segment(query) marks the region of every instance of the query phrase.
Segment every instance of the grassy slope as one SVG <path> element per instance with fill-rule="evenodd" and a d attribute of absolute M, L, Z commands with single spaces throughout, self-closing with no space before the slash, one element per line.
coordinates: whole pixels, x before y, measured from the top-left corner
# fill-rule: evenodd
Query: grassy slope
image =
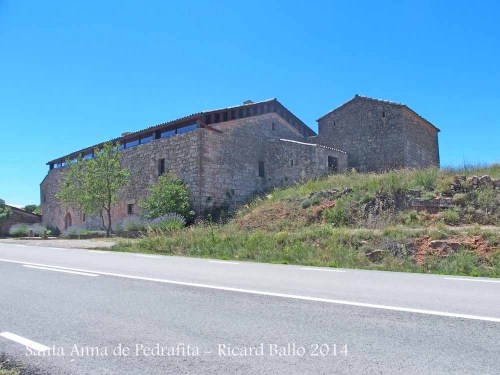
<path fill-rule="evenodd" d="M 492 189 L 481 189 L 472 193 L 456 195 L 457 207 L 435 215 L 392 207 L 381 209 L 374 215 L 366 215 L 366 206 L 378 201 L 376 197 L 394 198 L 411 189 L 419 189 L 424 197 L 435 197 L 448 188 L 454 175 L 460 174 L 468 176 L 489 174 L 493 178 L 500 178 L 500 164 L 488 167 L 451 170 L 396 171 L 383 174 L 365 174 L 355 173 L 333 176 L 275 190 L 240 209 L 229 223 L 221 225 L 202 223 L 161 236 L 146 237 L 138 240 L 122 240 L 113 249 L 120 251 L 132 251 L 266 262 L 339 267 L 500 277 L 500 252 L 499 221 L 500 191 Z M 424 248 L 430 241 L 444 239 L 459 243 L 459 249 L 452 252 L 433 253 Z M 313 192 L 351 188 L 352 192 L 338 199 L 308 196 Z M 375 250 L 375 256 L 365 255 Z"/>

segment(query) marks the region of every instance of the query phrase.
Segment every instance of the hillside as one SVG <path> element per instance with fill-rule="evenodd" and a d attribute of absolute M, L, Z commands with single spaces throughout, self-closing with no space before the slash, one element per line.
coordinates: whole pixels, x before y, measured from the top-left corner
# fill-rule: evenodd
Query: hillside
<path fill-rule="evenodd" d="M 252 261 L 323 266 L 500 277 L 500 165 L 496 164 L 488 167 L 453 169 L 402 170 L 379 174 L 349 173 L 306 182 L 285 188 L 276 189 L 266 195 L 255 199 L 237 212 L 226 224 L 200 223 L 173 232 L 167 236 L 155 236 L 134 240 L 121 240 L 114 250 L 134 251 Z"/>

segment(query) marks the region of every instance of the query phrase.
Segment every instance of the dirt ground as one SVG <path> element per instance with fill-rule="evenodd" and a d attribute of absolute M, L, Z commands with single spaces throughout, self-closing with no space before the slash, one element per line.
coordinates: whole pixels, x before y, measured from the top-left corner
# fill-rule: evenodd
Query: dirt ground
<path fill-rule="evenodd" d="M 105 239 L 87 239 L 83 240 L 73 239 L 49 239 L 45 240 L 41 239 L 26 240 L 16 239 L 0 239 L 0 243 L 7 243 L 19 245 L 25 245 L 45 247 L 64 248 L 77 248 L 81 249 L 104 248 L 110 248 L 117 243 L 112 239 L 109 240 Z"/>

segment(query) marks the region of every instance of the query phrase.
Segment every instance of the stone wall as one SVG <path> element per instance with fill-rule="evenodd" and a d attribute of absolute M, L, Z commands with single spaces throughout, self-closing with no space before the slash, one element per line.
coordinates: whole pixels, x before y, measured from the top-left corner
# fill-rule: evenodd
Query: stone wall
<path fill-rule="evenodd" d="M 0 236 L 4 236 L 8 235 L 9 230 L 12 225 L 23 223 L 29 224 L 40 223 L 42 218 L 38 215 L 24 211 L 20 209 L 11 206 L 7 206 L 11 209 L 11 215 L 7 219 L 0 221 Z"/>
<path fill-rule="evenodd" d="M 403 109 L 405 149 L 405 166 L 413 168 L 414 167 L 419 168 L 431 166 L 440 166 L 439 158 L 438 133 L 436 129 L 428 124 L 416 115 L 407 109 Z"/>
<path fill-rule="evenodd" d="M 138 202 L 147 195 L 148 187 L 156 181 L 159 175 L 159 159 L 165 159 L 165 169 L 182 177 L 189 189 L 192 204 L 194 208 L 199 210 L 199 191 L 200 139 L 204 129 L 196 129 L 196 130 L 176 135 L 172 137 L 159 139 L 134 147 L 122 150 L 122 166 L 130 169 L 130 177 L 129 184 L 123 189 L 119 203 L 113 209 L 112 213 L 114 223 L 128 216 L 128 205 L 132 203 L 135 213 L 139 213 Z M 65 218 L 68 212 L 71 216 L 72 226 L 100 227 L 102 222 L 100 218 L 90 217 L 73 208 L 62 207 L 56 197 L 65 168 L 51 169 L 41 185 L 41 205 L 44 224 L 65 228 Z"/>
<path fill-rule="evenodd" d="M 328 156 L 336 158 L 338 163 L 337 169 L 337 173 L 346 172 L 347 168 L 347 154 L 343 152 L 315 144 L 301 143 L 279 140 L 270 140 L 266 150 L 266 160 L 269 165 L 267 174 L 265 178 L 267 187 L 285 186 L 295 182 L 315 178 L 332 173 L 329 169 L 328 164 Z"/>
<path fill-rule="evenodd" d="M 219 207 L 234 207 L 246 201 L 249 196 L 269 188 L 272 184 L 266 179 L 271 176 L 270 171 L 272 163 L 267 157 L 268 140 L 283 138 L 300 141 L 305 141 L 304 137 L 294 128 L 274 112 L 261 115 L 217 124 L 212 126 L 219 131 L 205 130 L 203 145 L 202 172 L 202 205 L 208 210 Z M 265 177 L 259 177 L 259 162 L 263 162 Z"/>
<path fill-rule="evenodd" d="M 349 167 L 363 172 L 368 171 L 382 171 L 406 167 L 421 168 L 439 164 L 439 155 L 437 137 L 437 130 L 423 119 L 401 104 L 357 96 L 352 100 L 334 110 L 318 120 L 319 130 L 318 143 L 326 145 L 346 151 L 348 155 Z"/>
<path fill-rule="evenodd" d="M 166 138 L 155 140 L 145 144 L 122 150 L 122 165 L 130 170 L 130 183 L 123 190 L 120 201 L 113 210 L 113 222 L 119 221 L 128 216 L 128 205 L 133 205 L 135 213 L 139 213 L 138 203 L 148 193 L 148 187 L 157 180 L 159 173 L 159 159 L 165 159 L 165 169 L 179 175 L 188 186 L 193 207 L 198 214 L 203 214 L 217 208 L 233 208 L 241 204 L 254 194 L 275 186 L 305 178 L 319 176 L 328 172 L 328 156 L 338 156 L 339 168 L 345 169 L 346 155 L 323 147 L 290 142 L 285 143 L 277 140 L 285 139 L 303 142 L 308 141 L 302 134 L 276 113 L 267 113 L 245 118 L 214 124 L 209 128 L 203 128 Z M 92 227 L 101 226 L 101 219 L 89 217 L 75 209 L 62 207 L 56 197 L 65 167 L 51 170 L 41 185 L 43 222 L 47 225 L 56 226 L 64 230 L 66 215 L 71 215 L 71 224 Z M 297 167 L 285 166 L 290 155 L 295 158 Z M 265 177 L 259 177 L 259 161 L 264 163 Z"/>

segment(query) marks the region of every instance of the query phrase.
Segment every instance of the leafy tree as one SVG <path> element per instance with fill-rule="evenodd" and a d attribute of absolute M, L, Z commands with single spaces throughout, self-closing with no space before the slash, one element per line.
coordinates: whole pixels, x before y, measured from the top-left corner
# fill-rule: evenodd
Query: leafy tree
<path fill-rule="evenodd" d="M 6 206 L 5 201 L 1 199 L 0 200 L 0 221 L 4 220 L 9 218 L 12 212 L 10 208 L 11 207 Z"/>
<path fill-rule="evenodd" d="M 139 204 L 144 216 L 149 219 L 154 219 L 169 213 L 176 213 L 182 215 L 186 218 L 189 218 L 193 216 L 190 206 L 188 189 L 183 180 L 171 174 L 163 174 L 158 179 L 156 183 L 150 186 L 148 196 Z"/>
<path fill-rule="evenodd" d="M 31 205 L 27 205 L 22 209 L 25 211 L 30 213 L 34 213 L 40 215 L 41 213 L 41 209 L 40 205 L 30 204 Z"/>
<path fill-rule="evenodd" d="M 56 196 L 64 206 L 70 206 L 78 209 L 90 215 L 100 215 L 108 237 L 110 236 L 112 223 L 112 214 L 111 209 L 118 202 L 120 191 L 128 182 L 129 176 L 129 171 L 121 166 L 120 161 L 121 155 L 118 149 L 118 145 L 114 146 L 111 142 L 107 142 L 101 149 L 96 149 L 94 158 L 83 160 L 81 156 L 75 161 L 67 161 L 68 167 L 62 181 L 60 190 Z"/>

